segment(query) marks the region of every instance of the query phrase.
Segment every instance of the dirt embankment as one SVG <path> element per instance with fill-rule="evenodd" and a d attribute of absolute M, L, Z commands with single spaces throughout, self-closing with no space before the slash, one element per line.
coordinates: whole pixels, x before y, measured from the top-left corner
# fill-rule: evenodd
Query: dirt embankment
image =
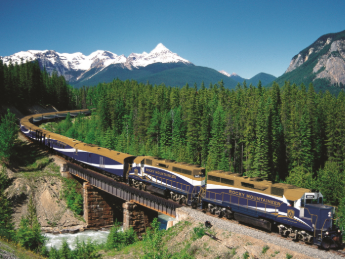
<path fill-rule="evenodd" d="M 43 230 L 51 232 L 74 232 L 78 229 L 83 229 L 87 226 L 81 217 L 75 217 L 74 213 L 67 208 L 67 204 L 61 197 L 61 191 L 63 188 L 63 183 L 60 171 L 61 159 L 57 156 L 50 154 L 45 150 L 27 140 L 20 132 L 19 134 L 15 149 L 17 154 L 7 169 L 7 175 L 11 178 L 12 182 L 11 186 L 6 190 L 8 197 L 13 203 L 13 217 L 16 228 L 18 227 L 21 217 L 27 214 L 27 210 L 29 197 L 32 195 L 35 203 L 38 218 Z M 25 109 L 30 113 L 36 113 L 53 112 L 56 108 L 50 107 L 47 108 L 37 105 Z M 8 107 L 18 120 L 24 116 L 19 110 L 12 106 L 1 106 L 1 113 L 5 113 Z"/>
<path fill-rule="evenodd" d="M 249 259 L 266 259 L 271 258 L 284 259 L 288 258 L 309 259 L 313 258 L 280 246 L 265 242 L 261 240 L 234 232 L 227 231 L 213 226 L 207 231 L 207 235 L 202 236 L 198 230 L 203 229 L 203 224 L 193 218 L 189 217 L 169 229 L 163 237 L 163 250 L 166 250 L 168 254 L 174 254 L 181 253 L 187 255 L 191 255 L 197 259 L 211 258 L 226 259 L 248 258 Z M 145 253 L 145 247 L 139 244 L 135 244 L 120 251 L 102 252 L 102 258 L 111 259 L 126 259 L 141 258 Z"/>
<path fill-rule="evenodd" d="M 49 232 L 73 232 L 77 229 L 83 229 L 87 227 L 81 217 L 77 218 L 75 217 L 73 212 L 67 208 L 67 204 L 61 197 L 61 191 L 63 188 L 63 183 L 62 178 L 60 175 L 60 168 L 55 163 L 59 158 L 55 156 L 48 156 L 41 159 L 36 162 L 38 170 L 34 169 L 18 167 L 20 168 L 13 167 L 10 169 L 7 168 L 7 172 L 12 181 L 11 186 L 6 190 L 8 198 L 13 202 L 13 219 L 16 227 L 18 227 L 22 216 L 27 215 L 27 210 L 29 198 L 32 195 L 36 209 L 39 222 L 43 230 Z"/>

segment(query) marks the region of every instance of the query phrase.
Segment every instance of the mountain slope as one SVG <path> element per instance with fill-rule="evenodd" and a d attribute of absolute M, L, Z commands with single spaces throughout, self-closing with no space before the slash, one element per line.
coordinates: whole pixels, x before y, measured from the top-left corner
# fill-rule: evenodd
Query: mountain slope
<path fill-rule="evenodd" d="M 312 44 L 298 53 L 298 54 L 293 57 L 288 68 L 284 74 L 275 80 L 278 84 L 282 85 L 286 81 L 291 81 L 289 82 L 299 84 L 303 83 L 307 86 L 311 83 L 313 83 L 314 87 L 317 91 L 321 90 L 322 91 L 328 90 L 333 93 L 337 93 L 344 88 L 345 82 L 345 31 L 337 33 L 332 33 L 321 36 Z"/>
<path fill-rule="evenodd" d="M 273 82 L 276 78 L 275 76 L 265 73 L 260 73 L 247 80 L 247 85 L 251 84 L 255 86 L 257 86 L 259 82 L 260 80 L 262 85 L 263 86 L 267 85 Z"/>
<path fill-rule="evenodd" d="M 72 84 L 76 87 L 80 87 L 84 85 L 90 86 L 91 85 L 95 85 L 101 82 L 110 82 L 114 79 L 118 78 L 122 80 L 132 79 L 135 80 L 161 72 L 165 70 L 181 67 L 188 66 L 184 63 L 154 63 L 145 67 L 129 69 L 125 67 L 121 64 L 110 65 L 99 72 L 95 73 L 91 70 L 86 72 L 80 79 Z M 190 66 L 194 66 L 191 63 Z"/>
<path fill-rule="evenodd" d="M 249 80 L 242 77 L 235 73 L 232 73 L 230 76 L 230 78 L 240 83 L 243 83 L 244 80 Z"/>
<path fill-rule="evenodd" d="M 187 82 L 191 88 L 195 82 L 199 89 L 203 81 L 206 87 L 208 87 L 210 83 L 217 83 L 222 80 L 224 84 L 225 88 L 233 89 L 237 86 L 237 82 L 213 69 L 205 67 L 197 66 L 186 66 L 167 70 L 157 73 L 153 75 L 142 77 L 137 79 L 138 82 L 146 83 L 148 81 L 152 84 L 159 84 L 163 83 L 168 86 L 178 86 L 183 87 Z"/>
<path fill-rule="evenodd" d="M 261 81 L 262 86 L 268 85 L 269 84 L 275 80 L 276 78 L 275 76 L 265 73 L 260 73 L 256 75 L 249 79 L 246 79 L 242 77 L 235 73 L 229 74 L 225 71 L 223 70 L 218 72 L 227 76 L 237 82 L 242 84 L 245 80 L 246 82 L 246 84 L 249 85 L 251 84 L 255 86 Z"/>

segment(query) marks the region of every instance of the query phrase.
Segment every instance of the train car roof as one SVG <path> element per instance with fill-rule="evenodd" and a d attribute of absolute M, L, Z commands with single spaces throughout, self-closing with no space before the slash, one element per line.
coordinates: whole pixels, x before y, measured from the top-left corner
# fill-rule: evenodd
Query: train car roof
<path fill-rule="evenodd" d="M 237 180 L 241 182 L 241 183 L 245 183 L 252 184 L 255 190 L 264 191 L 270 187 L 278 188 L 283 190 L 284 195 L 286 199 L 295 201 L 301 198 L 305 192 L 311 192 L 311 189 L 301 188 L 293 185 L 281 183 L 273 183 L 270 181 L 265 180 L 259 177 L 252 177 L 242 176 L 238 173 L 226 172 L 218 170 L 208 172 L 208 175 L 233 180 Z M 243 186 L 238 182 L 234 182 L 234 186 L 241 188 L 249 189 Z M 216 183 L 222 185 L 229 185 L 224 183 Z"/>
<path fill-rule="evenodd" d="M 49 116 L 63 114 L 71 113 L 69 114 L 86 113 L 90 111 L 86 109 L 81 110 L 65 111 L 58 112 L 54 112 L 41 114 L 35 114 L 27 116 L 21 119 L 20 123 L 27 128 L 32 130 L 36 130 L 43 133 L 48 137 L 56 140 L 66 144 L 79 150 L 96 153 L 105 157 L 113 159 L 124 164 L 124 160 L 129 157 L 134 157 L 132 155 L 112 150 L 106 148 L 98 147 L 97 145 L 89 144 L 55 133 L 49 131 L 39 127 L 31 122 L 33 118 L 38 118 L 44 116 Z"/>
<path fill-rule="evenodd" d="M 138 164 L 139 163 L 144 159 L 148 159 L 153 161 L 157 163 L 157 164 L 160 163 L 165 164 L 169 166 L 173 166 L 181 168 L 182 169 L 193 170 L 197 169 L 202 170 L 205 168 L 199 166 L 199 165 L 185 163 L 183 162 L 177 162 L 173 160 L 165 159 L 156 157 L 148 156 L 140 156 L 135 159 L 134 162 Z"/>

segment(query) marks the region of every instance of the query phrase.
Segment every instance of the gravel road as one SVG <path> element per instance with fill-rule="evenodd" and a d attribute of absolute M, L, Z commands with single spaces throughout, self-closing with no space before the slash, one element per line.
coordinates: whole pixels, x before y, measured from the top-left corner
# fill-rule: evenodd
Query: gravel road
<path fill-rule="evenodd" d="M 199 211 L 186 207 L 179 208 L 193 218 L 201 222 L 210 221 L 213 226 L 220 229 L 237 233 L 253 237 L 254 238 L 262 240 L 268 243 L 271 243 L 306 255 L 311 257 L 318 258 L 330 259 L 337 258 L 345 258 L 341 256 L 336 254 L 311 247 L 302 243 L 297 243 L 287 239 L 278 238 L 274 235 L 253 229 L 225 220 L 207 215 Z"/>

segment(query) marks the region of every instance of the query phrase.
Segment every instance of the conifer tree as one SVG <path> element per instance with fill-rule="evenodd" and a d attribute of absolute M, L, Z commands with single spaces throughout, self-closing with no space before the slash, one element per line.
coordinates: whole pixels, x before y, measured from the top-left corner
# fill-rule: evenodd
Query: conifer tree
<path fill-rule="evenodd" d="M 11 113 L 9 109 L 8 109 L 6 114 L 2 119 L 0 123 L 0 160 L 2 160 L 2 162 L 9 162 L 10 159 L 14 152 L 15 139 L 17 138 L 17 130 L 15 115 Z"/>
<path fill-rule="evenodd" d="M 1 210 L 0 217 L 0 237 L 4 237 L 8 239 L 12 239 L 13 238 L 14 230 L 14 225 L 12 219 L 12 214 L 13 212 L 12 205 L 11 201 L 7 198 L 5 191 L 10 184 L 10 179 L 8 178 L 5 165 L 4 164 L 1 166 L 0 175 L 0 212 Z"/>
<path fill-rule="evenodd" d="M 256 131 L 255 154 L 254 166 L 255 170 L 254 175 L 260 177 L 264 179 L 268 179 L 270 170 L 269 165 L 269 140 L 268 131 L 269 133 L 268 124 L 269 112 L 270 112 L 269 108 L 270 104 L 270 97 L 266 105 L 262 97 L 259 106 L 258 116 L 256 126 Z"/>
<path fill-rule="evenodd" d="M 225 143 L 224 129 L 225 123 L 225 114 L 221 105 L 220 102 L 219 102 L 215 112 L 214 111 L 213 117 L 211 135 L 210 145 L 208 158 L 207 159 L 206 170 L 208 171 L 220 169 L 220 165 L 224 166 L 224 160 L 222 164 L 220 164 L 220 163 L 223 157 L 224 159 Z"/>

